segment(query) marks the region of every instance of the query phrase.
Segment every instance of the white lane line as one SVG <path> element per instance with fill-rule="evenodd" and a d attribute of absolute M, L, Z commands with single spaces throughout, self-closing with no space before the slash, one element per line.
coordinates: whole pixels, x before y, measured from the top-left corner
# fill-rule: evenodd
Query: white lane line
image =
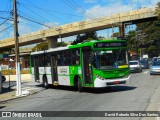
<path fill-rule="evenodd" d="M 150 71 L 147 71 L 143 72 L 143 74 L 148 74 L 149 72 Z"/>

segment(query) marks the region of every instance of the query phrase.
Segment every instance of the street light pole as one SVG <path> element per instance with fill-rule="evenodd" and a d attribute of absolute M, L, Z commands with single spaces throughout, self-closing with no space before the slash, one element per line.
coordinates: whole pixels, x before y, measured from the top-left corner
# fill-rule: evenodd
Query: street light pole
<path fill-rule="evenodd" d="M 15 45 L 15 49 L 16 63 L 16 81 L 17 87 L 16 96 L 21 96 L 22 92 L 21 91 L 21 81 L 20 70 L 20 66 L 19 51 L 19 43 L 18 36 L 19 36 L 18 32 L 18 28 L 17 13 L 17 2 L 18 1 L 14 0 L 13 4 L 14 14 L 14 35 Z"/>

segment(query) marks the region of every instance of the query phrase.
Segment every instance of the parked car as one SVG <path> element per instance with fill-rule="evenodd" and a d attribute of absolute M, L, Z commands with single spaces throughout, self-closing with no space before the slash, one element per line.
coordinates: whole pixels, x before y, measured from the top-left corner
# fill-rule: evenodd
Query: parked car
<path fill-rule="evenodd" d="M 140 72 L 138 73 L 142 72 L 142 66 L 140 62 L 135 60 L 136 61 L 129 61 L 129 65 L 131 73 L 132 72 Z"/>
<path fill-rule="evenodd" d="M 149 67 L 151 65 L 153 61 L 152 62 L 152 58 L 150 58 L 148 59 Z"/>
<path fill-rule="evenodd" d="M 149 61 L 147 60 L 141 60 L 140 62 L 142 66 L 143 69 L 148 69 L 149 67 Z"/>
<path fill-rule="evenodd" d="M 150 69 L 150 75 L 155 74 L 160 74 L 160 61 L 154 61 L 151 66 Z"/>
<path fill-rule="evenodd" d="M 157 57 L 153 57 L 152 60 L 152 62 L 154 62 L 158 60 L 158 58 Z"/>
<path fill-rule="evenodd" d="M 160 57 L 159 58 L 158 56 L 157 61 L 160 61 Z"/>

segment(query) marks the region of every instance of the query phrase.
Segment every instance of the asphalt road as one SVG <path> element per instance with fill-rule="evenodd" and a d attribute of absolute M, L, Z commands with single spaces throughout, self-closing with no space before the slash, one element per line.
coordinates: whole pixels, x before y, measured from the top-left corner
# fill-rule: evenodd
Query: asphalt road
<path fill-rule="evenodd" d="M 6 103 L 0 104 L 1 108 L 0 111 L 145 111 L 148 105 L 150 100 L 160 83 L 160 75 L 156 75 L 150 76 L 149 74 L 149 70 L 143 70 L 143 72 L 141 73 L 137 73 L 131 74 L 131 82 L 126 84 L 128 85 L 112 87 L 111 89 L 85 89 L 84 92 L 80 93 L 78 92 L 74 89 L 69 87 L 51 88 L 40 92 L 36 94 L 19 99 L 10 101 Z M 59 120 L 63 119 L 72 120 L 78 119 L 79 120 L 85 119 L 86 120 L 96 119 L 109 120 L 137 120 L 141 119 L 139 117 L 133 118 L 134 117 L 126 118 L 121 117 L 119 118 L 110 117 L 92 118 L 88 117 L 78 118 L 58 118 L 56 117 L 52 118 L 41 118 L 50 120 L 54 119 Z M 6 118 L 6 120 L 10 119 Z M 38 117 L 37 120 L 39 119 Z"/>

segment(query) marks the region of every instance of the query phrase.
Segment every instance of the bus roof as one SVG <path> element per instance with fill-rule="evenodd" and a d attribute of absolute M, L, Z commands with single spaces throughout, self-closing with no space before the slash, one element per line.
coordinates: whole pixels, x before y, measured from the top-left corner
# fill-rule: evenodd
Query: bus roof
<path fill-rule="evenodd" d="M 117 40 L 113 39 L 109 39 L 107 40 L 90 40 L 92 41 L 88 40 L 90 41 L 85 41 L 81 43 L 77 43 L 79 44 L 69 46 L 69 48 L 76 48 L 88 46 L 92 46 L 96 43 L 105 42 L 127 42 L 125 40 L 115 39 Z"/>
<path fill-rule="evenodd" d="M 47 52 L 52 52 L 57 51 L 71 49 L 69 48 L 73 49 L 71 48 L 75 49 L 73 48 L 79 48 L 87 46 L 92 46 L 96 43 L 105 42 L 127 42 L 125 40 L 115 39 L 111 39 L 107 40 L 91 40 L 85 41 L 81 43 L 79 43 L 75 45 L 68 45 L 64 47 L 62 47 L 52 48 L 48 50 L 40 51 L 32 52 L 31 55 L 40 54 Z"/>

